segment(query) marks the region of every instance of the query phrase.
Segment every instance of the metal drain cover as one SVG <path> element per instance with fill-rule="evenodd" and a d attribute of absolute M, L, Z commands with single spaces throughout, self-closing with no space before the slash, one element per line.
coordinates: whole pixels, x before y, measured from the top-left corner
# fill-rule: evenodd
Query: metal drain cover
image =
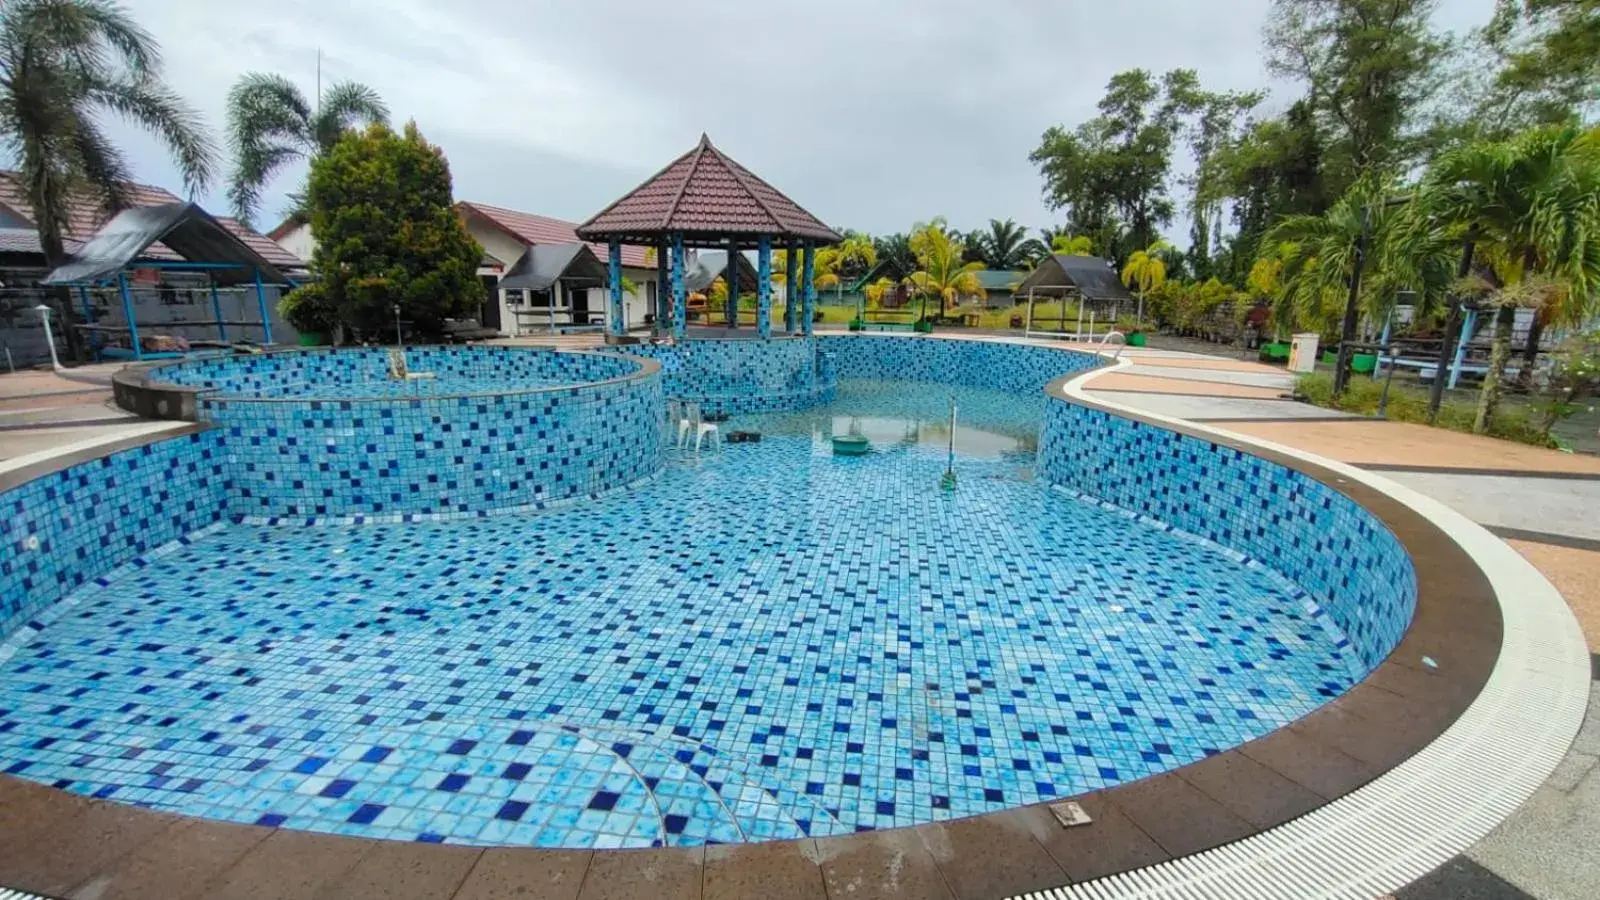
<path fill-rule="evenodd" d="M 1066 801 L 1048 805 L 1051 812 L 1063 827 L 1073 827 L 1092 823 L 1092 819 L 1078 802 Z"/>

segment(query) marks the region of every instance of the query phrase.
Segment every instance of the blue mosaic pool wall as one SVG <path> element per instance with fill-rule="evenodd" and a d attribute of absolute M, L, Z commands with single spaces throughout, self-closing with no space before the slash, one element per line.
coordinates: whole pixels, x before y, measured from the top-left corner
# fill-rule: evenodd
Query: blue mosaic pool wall
<path fill-rule="evenodd" d="M 1410 559 L 1395 535 L 1352 500 L 1303 474 L 1232 449 L 1052 397 L 1040 429 L 1038 471 L 1043 478 L 1242 553 L 1281 573 L 1306 590 L 1345 634 L 1361 662 L 1371 669 L 1393 649 L 1410 623 L 1416 602 L 1416 576 Z M 1057 377 L 1094 367 L 1095 356 L 1063 349 L 1010 343 L 855 335 L 821 338 L 824 351 L 833 354 L 840 377 L 927 380 L 1014 391 L 1039 390 Z"/>
<path fill-rule="evenodd" d="M 151 381 L 217 391 L 209 396 L 246 398 L 387 397 L 402 394 L 496 393 L 623 378 L 638 371 L 638 365 L 621 357 L 595 353 L 560 353 L 528 348 L 477 346 L 465 347 L 408 347 L 404 354 L 410 372 L 429 374 L 428 378 L 399 383 L 388 377 L 389 351 L 385 348 L 308 349 L 256 355 L 238 355 L 163 365 L 150 370 Z"/>
<path fill-rule="evenodd" d="M 1309 593 L 1340 629 L 1361 662 L 1370 671 L 1396 646 L 1410 623 L 1416 604 L 1416 576 L 1412 561 L 1397 538 L 1371 514 L 1340 492 L 1296 471 L 1234 449 L 1052 397 L 1041 429 L 1038 470 L 1046 479 L 1242 553 L 1283 574 Z"/>
<path fill-rule="evenodd" d="M 993 341 L 983 341 L 851 335 L 823 337 L 819 342 L 824 353 L 830 355 L 840 378 L 889 379 L 936 382 L 1009 391 L 1038 391 L 1057 377 L 1096 366 L 1096 356 L 1062 349 Z"/>
<path fill-rule="evenodd" d="M 819 349 L 824 342 L 814 338 L 777 338 L 769 339 L 690 340 L 673 345 L 640 344 L 622 349 L 628 354 L 656 359 L 662 364 L 664 392 L 668 398 L 700 404 L 704 412 L 732 414 L 788 411 L 807 408 L 830 401 L 836 394 L 838 377 L 830 353 Z"/>
<path fill-rule="evenodd" d="M 41 477 L 0 494 L 4 518 L 0 530 L 0 640 L 7 637 L 76 588 L 141 555 L 222 519 L 225 508 L 225 466 L 214 430 L 126 450 Z"/>

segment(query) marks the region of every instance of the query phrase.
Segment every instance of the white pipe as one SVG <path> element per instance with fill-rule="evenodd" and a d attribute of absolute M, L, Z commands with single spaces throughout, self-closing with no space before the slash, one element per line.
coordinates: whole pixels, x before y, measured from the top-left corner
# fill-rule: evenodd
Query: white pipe
<path fill-rule="evenodd" d="M 59 362 L 57 355 L 50 318 L 51 308 L 43 303 L 33 308 L 40 314 L 45 332 L 53 369 L 59 372 L 63 368 Z"/>

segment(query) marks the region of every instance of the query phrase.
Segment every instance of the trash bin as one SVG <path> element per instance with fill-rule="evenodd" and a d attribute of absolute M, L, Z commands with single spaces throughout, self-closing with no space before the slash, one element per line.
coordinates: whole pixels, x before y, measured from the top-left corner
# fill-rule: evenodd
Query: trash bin
<path fill-rule="evenodd" d="M 1319 337 L 1318 333 L 1293 334 L 1288 363 L 1288 371 L 1300 373 L 1309 373 L 1314 371 L 1318 351 Z"/>

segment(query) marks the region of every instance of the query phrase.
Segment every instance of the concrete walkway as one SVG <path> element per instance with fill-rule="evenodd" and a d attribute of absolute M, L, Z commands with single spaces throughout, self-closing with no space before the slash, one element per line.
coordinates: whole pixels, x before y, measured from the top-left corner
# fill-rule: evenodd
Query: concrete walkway
<path fill-rule="evenodd" d="M 1128 391 L 1125 375 L 1098 377 L 1091 385 L 1104 399 L 1158 414 L 1186 418 L 1370 468 L 1446 503 L 1504 537 L 1560 590 L 1583 627 L 1591 648 L 1600 647 L 1600 458 L 1570 454 L 1416 425 L 1345 416 L 1280 400 L 1241 399 L 1238 392 L 1271 384 L 1253 363 L 1219 358 L 1203 366 L 1189 354 L 1162 358 L 1157 351 L 1144 354 L 1130 371 L 1161 376 L 1162 392 Z M 1600 737 L 1600 681 L 1591 687 L 1588 719 L 1570 751 L 1547 783 L 1483 841 L 1395 895 L 1395 900 L 1592 900 L 1600 895 Z"/>

